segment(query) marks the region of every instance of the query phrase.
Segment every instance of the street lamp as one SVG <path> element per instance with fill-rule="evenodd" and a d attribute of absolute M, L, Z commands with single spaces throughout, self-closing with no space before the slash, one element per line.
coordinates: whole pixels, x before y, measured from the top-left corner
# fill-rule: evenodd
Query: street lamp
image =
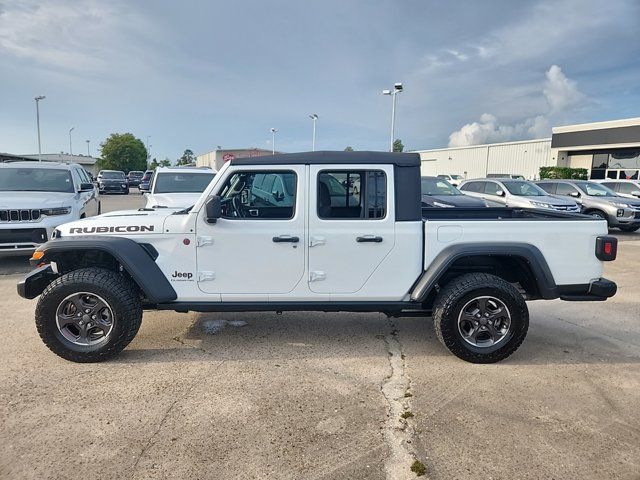
<path fill-rule="evenodd" d="M 37 120 L 37 126 L 38 148 L 38 161 L 41 161 L 41 138 L 40 131 L 39 110 L 39 101 L 44 99 L 46 98 L 44 95 L 40 95 L 35 97 L 36 106 Z"/>
<path fill-rule="evenodd" d="M 71 127 L 73 128 L 69 129 L 69 139 L 70 155 L 73 156 L 72 143 L 72 136 L 71 134 L 75 127 Z"/>
<path fill-rule="evenodd" d="M 311 118 L 313 122 L 313 127 L 312 146 L 312 151 L 315 151 L 316 135 L 316 122 L 318 118 L 318 115 L 314 113 L 314 114 L 309 115 L 309 118 Z"/>
<path fill-rule="evenodd" d="M 393 145 L 395 138 L 395 120 L 396 98 L 397 94 L 402 93 L 403 89 L 403 83 L 395 83 L 393 90 L 383 90 L 383 95 L 388 95 L 392 96 L 392 109 L 391 128 L 390 147 L 390 151 L 393 152 Z"/>
<path fill-rule="evenodd" d="M 272 127 L 270 130 L 272 134 L 272 154 L 275 154 L 275 135 L 278 131 L 277 129 Z"/>
<path fill-rule="evenodd" d="M 150 147 L 149 143 L 150 135 L 147 135 L 146 140 L 147 157 L 147 161 L 151 158 Z"/>
<path fill-rule="evenodd" d="M 90 158 L 91 155 L 90 154 L 90 140 L 86 140 L 87 146 L 87 154 Z"/>

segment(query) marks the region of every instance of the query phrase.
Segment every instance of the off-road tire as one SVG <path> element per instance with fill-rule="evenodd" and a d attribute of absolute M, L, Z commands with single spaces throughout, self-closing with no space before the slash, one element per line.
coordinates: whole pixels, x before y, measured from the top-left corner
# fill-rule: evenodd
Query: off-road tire
<path fill-rule="evenodd" d="M 495 363 L 508 357 L 518 349 L 526 336 L 529 322 L 529 315 L 527 306 L 521 294 L 514 286 L 497 276 L 481 273 L 469 273 L 456 278 L 446 285 L 438 294 L 433 306 L 433 318 L 436 335 L 442 344 L 452 353 L 463 360 L 473 363 Z M 458 319 L 462 309 L 470 300 L 481 296 L 489 296 L 497 298 L 506 305 L 511 316 L 511 325 L 504 339 L 495 345 L 488 347 L 478 347 L 465 342 L 458 328 Z"/>
<path fill-rule="evenodd" d="M 619 229 L 624 232 L 631 233 L 637 231 L 639 228 L 640 230 L 640 226 L 620 226 Z"/>
<path fill-rule="evenodd" d="M 45 288 L 39 299 L 35 312 L 36 326 L 39 334 L 46 346 L 53 352 L 64 359 L 80 363 L 100 362 L 112 358 L 120 352 L 133 340 L 139 329 L 142 318 L 142 307 L 137 288 L 129 279 L 114 271 L 100 268 L 83 268 L 65 274 L 55 280 Z M 59 305 L 70 295 L 80 292 L 88 292 L 99 296 L 106 301 L 113 312 L 113 328 L 104 342 L 97 345 L 78 345 L 71 342 L 62 335 L 57 325 L 56 313 Z"/>

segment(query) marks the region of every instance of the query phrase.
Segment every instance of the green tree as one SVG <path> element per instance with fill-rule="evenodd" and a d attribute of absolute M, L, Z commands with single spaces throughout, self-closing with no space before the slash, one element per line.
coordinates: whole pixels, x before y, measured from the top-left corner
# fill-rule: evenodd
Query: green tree
<path fill-rule="evenodd" d="M 396 139 L 393 143 L 393 152 L 403 152 L 404 148 L 404 146 L 401 140 L 400 139 Z"/>
<path fill-rule="evenodd" d="M 171 161 L 169 158 L 165 158 L 165 159 L 160 161 L 158 164 L 161 167 L 167 167 L 171 166 Z"/>
<path fill-rule="evenodd" d="M 195 164 L 196 162 L 196 157 L 191 149 L 186 149 L 181 157 L 177 160 L 176 165 L 186 165 Z"/>
<path fill-rule="evenodd" d="M 350 146 L 348 146 L 343 150 L 348 152 L 352 152 L 355 150 Z"/>
<path fill-rule="evenodd" d="M 150 162 L 149 167 L 150 170 L 155 170 L 158 166 L 159 165 L 157 160 L 156 158 L 152 158 L 154 159 Z"/>
<path fill-rule="evenodd" d="M 130 133 L 118 134 L 120 133 L 112 133 L 101 145 L 101 155 L 105 169 L 120 170 L 126 172 L 133 170 L 145 170 L 147 165 L 147 150 L 143 142 Z"/>

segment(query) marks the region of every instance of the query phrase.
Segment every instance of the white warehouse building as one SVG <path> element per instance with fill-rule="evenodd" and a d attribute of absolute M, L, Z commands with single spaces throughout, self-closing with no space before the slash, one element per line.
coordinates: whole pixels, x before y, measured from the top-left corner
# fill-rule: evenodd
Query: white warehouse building
<path fill-rule="evenodd" d="M 640 172 L 640 118 L 628 119 L 557 127 L 553 128 L 551 138 L 491 144 L 417 151 L 420 155 L 422 163 L 422 175 L 433 176 L 441 174 L 460 175 L 466 178 L 480 178 L 492 174 L 513 174 L 522 175 L 528 179 L 538 179 L 540 166 L 551 166 L 587 168 L 590 178 L 599 179 L 607 178 L 638 179 Z"/>

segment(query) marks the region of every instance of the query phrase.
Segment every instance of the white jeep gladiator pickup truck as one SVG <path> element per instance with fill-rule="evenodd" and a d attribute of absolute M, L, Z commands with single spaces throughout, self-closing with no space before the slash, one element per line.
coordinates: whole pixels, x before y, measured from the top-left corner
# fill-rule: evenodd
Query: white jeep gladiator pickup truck
<path fill-rule="evenodd" d="M 603 300 L 616 294 L 616 284 L 602 278 L 603 262 L 616 258 L 617 239 L 608 236 L 605 220 L 553 211 L 495 208 L 421 209 L 420 164 L 419 155 L 375 152 L 313 152 L 231 160 L 222 168 L 192 208 L 113 212 L 58 227 L 52 240 L 39 247 L 31 259 L 36 269 L 17 285 L 20 296 L 31 299 L 40 296 L 35 313 L 37 329 L 45 344 L 57 355 L 75 362 L 97 362 L 118 354 L 137 334 L 144 309 L 211 312 L 236 311 L 331 311 L 381 312 L 391 316 L 432 316 L 438 338 L 453 354 L 469 362 L 492 363 L 511 355 L 525 339 L 529 321 L 526 299 Z"/>

